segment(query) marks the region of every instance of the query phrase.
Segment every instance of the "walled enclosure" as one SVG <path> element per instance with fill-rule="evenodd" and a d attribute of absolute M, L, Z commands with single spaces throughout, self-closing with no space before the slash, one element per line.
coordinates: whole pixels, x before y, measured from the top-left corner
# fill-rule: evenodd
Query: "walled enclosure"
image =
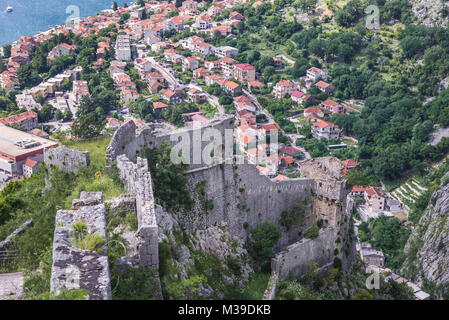
<path fill-rule="evenodd" d="M 337 233 L 343 228 L 346 209 L 346 183 L 341 172 L 343 166 L 338 159 L 329 157 L 312 159 L 301 163 L 301 179 L 273 180 L 260 174 L 254 164 L 217 164 L 209 166 L 201 165 L 194 167 L 188 172 L 188 187 L 191 195 L 196 200 L 194 208 L 191 212 L 174 213 L 183 228 L 192 232 L 225 222 L 232 236 L 246 239 L 251 229 L 255 228 L 264 220 L 280 225 L 282 211 L 287 210 L 300 201 L 311 199 L 313 204 L 311 210 L 308 225 L 323 219 L 324 223 L 321 233 L 326 235 L 324 240 L 321 235 L 317 240 L 304 241 L 310 246 L 299 245 L 296 250 L 307 252 L 307 259 L 297 259 L 283 267 L 301 272 L 308 267 L 311 261 L 317 261 L 322 267 L 333 263 L 334 249 L 342 246 L 336 244 Z M 154 215 L 154 200 L 151 188 L 151 178 L 147 166 L 147 161 L 137 157 L 138 152 L 143 148 L 154 148 L 164 141 L 169 141 L 169 135 L 159 136 L 151 133 L 151 129 L 145 129 L 136 137 L 135 132 L 135 125 L 129 122 L 116 131 L 107 150 L 107 161 L 109 166 L 116 160 L 122 178 L 128 191 L 146 199 L 152 208 L 150 216 Z M 284 232 L 275 249 L 280 251 L 301 238 L 297 229 L 293 228 L 288 232 Z M 232 127 L 231 119 L 227 117 L 220 120 L 211 121 L 210 126 L 222 129 Z M 204 185 L 205 197 L 194 196 L 200 183 Z M 213 201 L 213 207 L 205 208 L 203 201 Z M 129 157 L 138 163 L 134 164 L 128 161 Z M 338 257 L 344 258 L 340 250 Z"/>
<path fill-rule="evenodd" d="M 111 295 L 110 277 L 107 250 L 106 244 L 99 252 L 81 249 L 73 245 L 76 232 L 72 225 L 74 222 L 81 221 L 85 223 L 90 234 L 97 234 L 105 238 L 105 244 L 107 240 L 106 221 L 106 210 L 102 200 L 102 192 L 81 192 L 80 199 L 73 200 L 72 205 L 72 210 L 58 210 L 56 217 L 56 225 L 54 233 L 53 246 L 53 260 L 50 284 L 52 292 L 57 295 L 61 293 L 61 290 L 71 290 L 84 289 L 89 291 L 87 299 L 92 300 L 111 300 Z"/>

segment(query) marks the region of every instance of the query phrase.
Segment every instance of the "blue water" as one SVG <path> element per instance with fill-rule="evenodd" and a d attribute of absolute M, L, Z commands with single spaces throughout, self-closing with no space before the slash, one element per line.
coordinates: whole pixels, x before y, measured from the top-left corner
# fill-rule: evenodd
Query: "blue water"
<path fill-rule="evenodd" d="M 40 32 L 48 30 L 51 27 L 65 23 L 66 19 L 70 17 L 74 12 L 70 10 L 66 14 L 66 9 L 70 6 L 77 6 L 79 9 L 79 17 L 85 17 L 97 14 L 102 10 L 111 8 L 112 0 L 0 0 L 0 45 L 13 42 L 23 36 L 33 35 Z M 126 2 L 129 4 L 134 1 L 117 1 L 119 6 Z M 9 13 L 5 12 L 8 6 L 13 7 L 13 11 Z"/>

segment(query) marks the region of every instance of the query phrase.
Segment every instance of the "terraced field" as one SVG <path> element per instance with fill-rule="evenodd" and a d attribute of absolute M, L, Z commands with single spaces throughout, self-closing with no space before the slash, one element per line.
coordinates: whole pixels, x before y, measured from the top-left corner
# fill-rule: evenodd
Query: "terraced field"
<path fill-rule="evenodd" d="M 427 190 L 427 188 L 423 186 L 417 181 L 415 179 L 411 179 L 404 184 L 397 188 L 390 194 L 391 198 L 401 201 L 404 205 L 408 212 L 410 209 L 410 205 L 414 203 L 419 196 Z"/>

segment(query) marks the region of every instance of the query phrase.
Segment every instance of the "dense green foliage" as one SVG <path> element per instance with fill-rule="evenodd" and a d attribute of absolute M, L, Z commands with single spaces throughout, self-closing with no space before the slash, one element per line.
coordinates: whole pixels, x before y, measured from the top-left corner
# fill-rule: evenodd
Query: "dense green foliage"
<path fill-rule="evenodd" d="M 84 96 L 82 99 L 77 111 L 77 115 L 78 119 L 74 122 L 71 129 L 72 133 L 75 137 L 86 139 L 93 138 L 99 136 L 106 124 L 106 114 L 110 111 L 116 109 L 118 105 L 118 100 L 114 91 L 105 89 L 100 87 L 97 87 L 91 96 Z"/>
<path fill-rule="evenodd" d="M 273 247 L 279 239 L 281 235 L 281 230 L 275 225 L 266 220 L 251 231 L 251 235 L 253 243 L 253 248 L 262 270 L 269 270 L 270 259 L 274 256 L 273 251 Z"/>
<path fill-rule="evenodd" d="M 0 239 L 4 239 L 13 231 L 28 219 L 33 218 L 33 226 L 24 233 L 16 238 L 14 242 L 14 249 L 18 257 L 8 266 L 8 270 L 14 271 L 19 269 L 32 270 L 38 268 L 40 262 L 48 251 L 52 244 L 56 211 L 63 208 L 69 209 L 73 199 L 79 197 L 80 191 L 102 191 L 105 199 L 123 193 L 122 186 L 116 185 L 113 181 L 104 171 L 105 150 L 98 148 L 110 139 L 104 139 L 85 142 L 78 144 L 72 142 L 71 147 L 80 148 L 91 152 L 91 165 L 76 173 L 65 173 L 55 168 L 50 169 L 42 166 L 37 173 L 21 181 L 11 182 L 0 192 L 0 215 L 2 223 L 0 225 Z M 95 173 L 101 170 L 103 174 L 101 178 L 95 178 Z"/>
<path fill-rule="evenodd" d="M 375 219 L 371 219 L 369 223 L 364 222 L 359 227 L 359 237 L 362 242 L 367 241 L 371 242 L 375 249 L 382 251 L 385 255 L 385 266 L 397 271 L 401 266 L 405 259 L 405 256 L 403 250 L 409 236 L 411 232 L 409 228 L 403 226 L 397 218 L 386 218 L 385 216 L 381 216 Z"/>
<path fill-rule="evenodd" d="M 155 299 L 153 294 L 155 285 L 153 280 L 154 276 L 153 272 L 141 264 L 138 268 L 129 268 L 121 271 L 113 270 L 111 278 L 112 295 L 114 300 L 151 300 Z"/>
<path fill-rule="evenodd" d="M 186 187 L 187 181 L 187 177 L 186 172 L 189 165 L 183 164 L 174 164 L 171 160 L 170 156 L 171 152 L 171 147 L 169 143 L 162 143 L 159 148 L 149 149 L 144 149 L 142 152 L 142 156 L 148 159 L 148 163 L 152 178 L 154 195 L 157 201 L 167 209 L 184 209 L 188 210 L 194 204 Z"/>

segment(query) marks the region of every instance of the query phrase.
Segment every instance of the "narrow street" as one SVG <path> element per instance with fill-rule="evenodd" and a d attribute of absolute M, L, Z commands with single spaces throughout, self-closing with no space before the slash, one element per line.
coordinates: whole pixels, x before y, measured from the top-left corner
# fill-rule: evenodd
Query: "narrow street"
<path fill-rule="evenodd" d="M 171 89 L 175 89 L 182 86 L 176 78 L 169 72 L 163 67 L 152 57 L 147 57 L 147 58 L 151 63 L 153 68 L 160 72 L 170 85 L 173 88 Z"/>
<path fill-rule="evenodd" d="M 224 108 L 219 102 L 217 97 L 209 94 L 206 92 L 200 87 L 194 84 L 190 83 L 186 85 L 189 88 L 195 88 L 197 89 L 205 92 L 207 99 L 210 104 L 214 106 L 218 109 L 220 115 L 226 114 L 225 113 Z"/>

